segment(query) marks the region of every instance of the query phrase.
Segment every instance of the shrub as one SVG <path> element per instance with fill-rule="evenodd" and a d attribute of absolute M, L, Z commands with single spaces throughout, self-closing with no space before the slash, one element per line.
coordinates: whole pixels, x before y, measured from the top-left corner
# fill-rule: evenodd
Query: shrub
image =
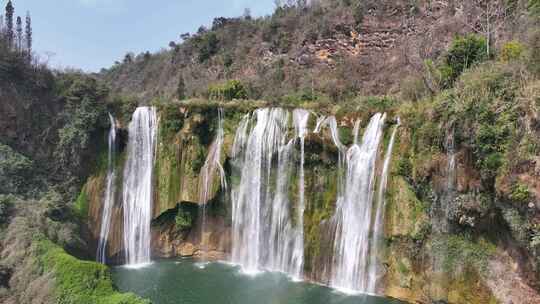
<path fill-rule="evenodd" d="M 504 44 L 501 50 L 500 57 L 502 61 L 506 62 L 515 61 L 521 59 L 523 55 L 524 51 L 524 45 L 516 41 L 511 41 Z"/>
<path fill-rule="evenodd" d="M 23 192 L 32 177 L 33 162 L 25 156 L 18 153 L 10 147 L 0 143 L 0 193 L 16 193 Z"/>
<path fill-rule="evenodd" d="M 239 99 L 247 99 L 247 92 L 245 86 L 238 80 L 230 80 L 224 84 L 210 86 L 208 90 L 208 94 L 210 99 L 228 100 Z"/>
<path fill-rule="evenodd" d="M 13 196 L 9 195 L 0 195 L 0 225 L 6 224 L 7 222 L 13 206 L 15 198 Z"/>
<path fill-rule="evenodd" d="M 517 183 L 513 185 L 512 190 L 510 194 L 510 199 L 515 202 L 522 203 L 527 203 L 529 200 L 530 196 L 530 192 L 527 185 L 521 183 Z"/>
<path fill-rule="evenodd" d="M 207 33 L 203 34 L 194 38 L 195 46 L 199 53 L 198 60 L 200 63 L 204 63 L 217 53 L 219 49 L 218 45 L 219 43 L 216 33 L 212 32 Z"/>
<path fill-rule="evenodd" d="M 461 74 L 464 70 L 470 67 L 474 64 L 482 61 L 486 59 L 487 49 L 487 44 L 485 38 L 472 34 L 465 36 L 460 36 L 455 38 L 447 54 L 444 59 L 444 63 L 440 68 L 442 87 L 447 88 L 452 86 L 455 81 Z"/>
<path fill-rule="evenodd" d="M 193 221 L 192 216 L 190 212 L 186 211 L 179 207 L 177 215 L 175 217 L 175 224 L 177 229 L 180 230 L 186 230 L 192 227 L 192 223 Z"/>

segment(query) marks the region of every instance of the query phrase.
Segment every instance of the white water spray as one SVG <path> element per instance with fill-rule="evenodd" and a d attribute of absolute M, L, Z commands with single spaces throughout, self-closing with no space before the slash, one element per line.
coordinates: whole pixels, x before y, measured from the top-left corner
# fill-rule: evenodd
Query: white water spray
<path fill-rule="evenodd" d="M 395 139 L 398 129 L 401 125 L 399 116 L 397 119 L 397 124 L 394 128 L 387 149 L 384 160 L 377 193 L 377 206 L 375 215 L 375 219 L 373 227 L 373 234 L 371 243 L 369 271 L 368 278 L 368 286 L 367 290 L 372 292 L 376 291 L 376 287 L 377 280 L 380 274 L 380 264 L 377 260 L 378 256 L 378 250 L 381 245 L 385 212 L 386 203 L 385 198 L 393 150 Z"/>
<path fill-rule="evenodd" d="M 224 138 L 223 123 L 223 109 L 218 109 L 218 126 L 215 138 L 209 150 L 209 153 L 201 170 L 199 184 L 199 199 L 200 207 L 202 210 L 202 216 L 200 232 L 200 238 L 203 249 L 203 254 L 202 259 L 205 260 L 208 252 L 208 238 L 206 237 L 207 215 L 207 205 L 211 195 L 215 192 L 214 185 L 214 177 L 217 170 L 219 174 L 221 187 L 223 191 L 227 191 L 227 184 L 224 170 L 221 164 L 221 152 Z"/>
<path fill-rule="evenodd" d="M 267 269 L 287 273 L 297 278 L 301 278 L 304 258 L 303 212 L 305 208 L 304 177 L 304 139 L 307 133 L 308 111 L 296 110 L 292 113 L 296 136 L 288 141 L 290 115 L 286 110 L 275 108 L 273 109 L 260 109 L 255 111 L 256 121 L 252 129 L 248 132 L 249 118 L 245 117 L 237 130 L 233 147 L 233 163 L 240 178 L 239 184 L 233 186 L 231 193 L 233 203 L 232 222 L 232 261 L 241 265 L 245 272 L 252 273 Z M 291 206 L 294 202 L 289 201 L 291 173 L 295 165 L 292 161 L 296 141 L 300 139 L 299 189 L 296 213 L 291 215 Z"/>
<path fill-rule="evenodd" d="M 296 109 L 293 113 L 293 121 L 295 129 L 295 137 L 300 139 L 301 152 L 298 184 L 299 190 L 299 199 L 297 209 L 297 218 L 295 240 L 292 263 L 293 265 L 293 274 L 298 278 L 300 278 L 302 274 L 303 263 L 304 259 L 304 222 L 305 200 L 305 175 L 304 171 L 305 155 L 305 137 L 308 132 L 307 126 L 310 115 L 308 111 L 301 109 Z"/>
<path fill-rule="evenodd" d="M 106 187 L 103 204 L 101 224 L 99 241 L 98 242 L 98 247 L 96 256 L 98 262 L 105 264 L 107 255 L 107 242 L 110 229 L 111 213 L 114 205 L 116 173 L 115 164 L 116 142 L 116 137 L 117 131 L 116 122 L 113 116 L 109 112 L 110 128 L 108 136 L 108 165 L 106 183 Z"/>
<path fill-rule="evenodd" d="M 156 140 L 158 124 L 157 119 L 156 109 L 152 107 L 140 107 L 135 110 L 131 123 L 129 125 L 129 138 L 127 150 L 127 159 L 124 171 L 123 196 L 123 204 L 124 218 L 123 223 L 126 264 L 131 265 L 150 263 L 150 246 L 151 238 L 150 229 L 152 214 L 152 189 L 153 169 L 156 145 Z"/>
<path fill-rule="evenodd" d="M 374 292 L 368 289 L 369 239 L 371 228 L 371 222 L 373 194 L 375 177 L 375 164 L 380 142 L 382 137 L 385 115 L 375 114 L 372 118 L 364 134 L 361 145 L 353 145 L 347 152 L 346 158 L 347 168 L 343 195 L 338 195 L 336 212 L 334 216 L 336 227 L 334 246 L 334 262 L 330 285 L 335 288 L 348 291 Z"/>

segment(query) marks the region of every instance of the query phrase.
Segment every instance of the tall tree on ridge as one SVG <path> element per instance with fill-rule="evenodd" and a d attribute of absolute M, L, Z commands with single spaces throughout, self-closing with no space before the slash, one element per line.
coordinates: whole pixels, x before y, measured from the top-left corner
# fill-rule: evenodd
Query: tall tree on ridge
<path fill-rule="evenodd" d="M 14 34 L 13 26 L 14 26 L 13 22 L 14 10 L 11 0 L 9 0 L 6 6 L 5 11 L 6 32 L 6 38 L 8 47 L 12 47 L 13 46 Z"/>
<path fill-rule="evenodd" d="M 5 42 L 5 32 L 4 19 L 4 15 L 1 15 L 0 13 L 0 43 L 3 43 Z M 0 45 L 1 47 L 1 44 Z"/>
<path fill-rule="evenodd" d="M 26 15 L 25 34 L 25 41 L 26 45 L 25 45 L 29 58 L 31 57 L 32 49 L 33 38 L 32 37 L 32 33 L 31 18 L 30 13 L 28 10 Z"/>
<path fill-rule="evenodd" d="M 23 48 L 23 32 L 22 19 L 19 15 L 16 20 L 16 49 L 20 52 L 22 52 Z"/>

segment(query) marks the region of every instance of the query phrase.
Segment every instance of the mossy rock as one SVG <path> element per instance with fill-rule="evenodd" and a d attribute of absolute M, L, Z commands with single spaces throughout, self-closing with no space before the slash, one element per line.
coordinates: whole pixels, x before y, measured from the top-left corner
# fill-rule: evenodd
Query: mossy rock
<path fill-rule="evenodd" d="M 52 273 L 55 280 L 55 286 L 54 291 L 58 303 L 73 304 L 150 304 L 150 301 L 144 300 L 131 293 L 120 293 L 115 290 L 112 280 L 110 272 L 107 266 L 94 262 L 86 261 L 82 261 L 68 254 L 60 247 L 48 240 L 42 239 L 34 242 L 33 249 L 37 254 L 38 261 L 44 272 L 48 272 Z"/>
<path fill-rule="evenodd" d="M 427 205 L 418 199 L 411 187 L 403 177 L 399 176 L 393 176 L 390 181 L 388 189 L 387 200 L 387 217 L 385 223 L 385 231 L 387 238 L 400 237 L 407 237 L 419 240 L 424 239 L 429 231 L 430 225 Z"/>

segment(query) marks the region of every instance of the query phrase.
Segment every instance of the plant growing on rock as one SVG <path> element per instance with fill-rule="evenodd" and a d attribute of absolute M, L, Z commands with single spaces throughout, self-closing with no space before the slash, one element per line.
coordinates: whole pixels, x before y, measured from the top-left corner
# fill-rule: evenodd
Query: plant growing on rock
<path fill-rule="evenodd" d="M 518 182 L 512 187 L 512 191 L 510 194 L 510 199 L 515 202 L 520 203 L 527 203 L 529 200 L 530 196 L 530 192 L 527 185 Z"/>
<path fill-rule="evenodd" d="M 193 222 L 192 216 L 189 212 L 184 210 L 180 207 L 177 214 L 175 217 L 175 224 L 177 229 L 183 231 L 181 230 L 186 230 L 192 227 L 192 220 Z"/>

